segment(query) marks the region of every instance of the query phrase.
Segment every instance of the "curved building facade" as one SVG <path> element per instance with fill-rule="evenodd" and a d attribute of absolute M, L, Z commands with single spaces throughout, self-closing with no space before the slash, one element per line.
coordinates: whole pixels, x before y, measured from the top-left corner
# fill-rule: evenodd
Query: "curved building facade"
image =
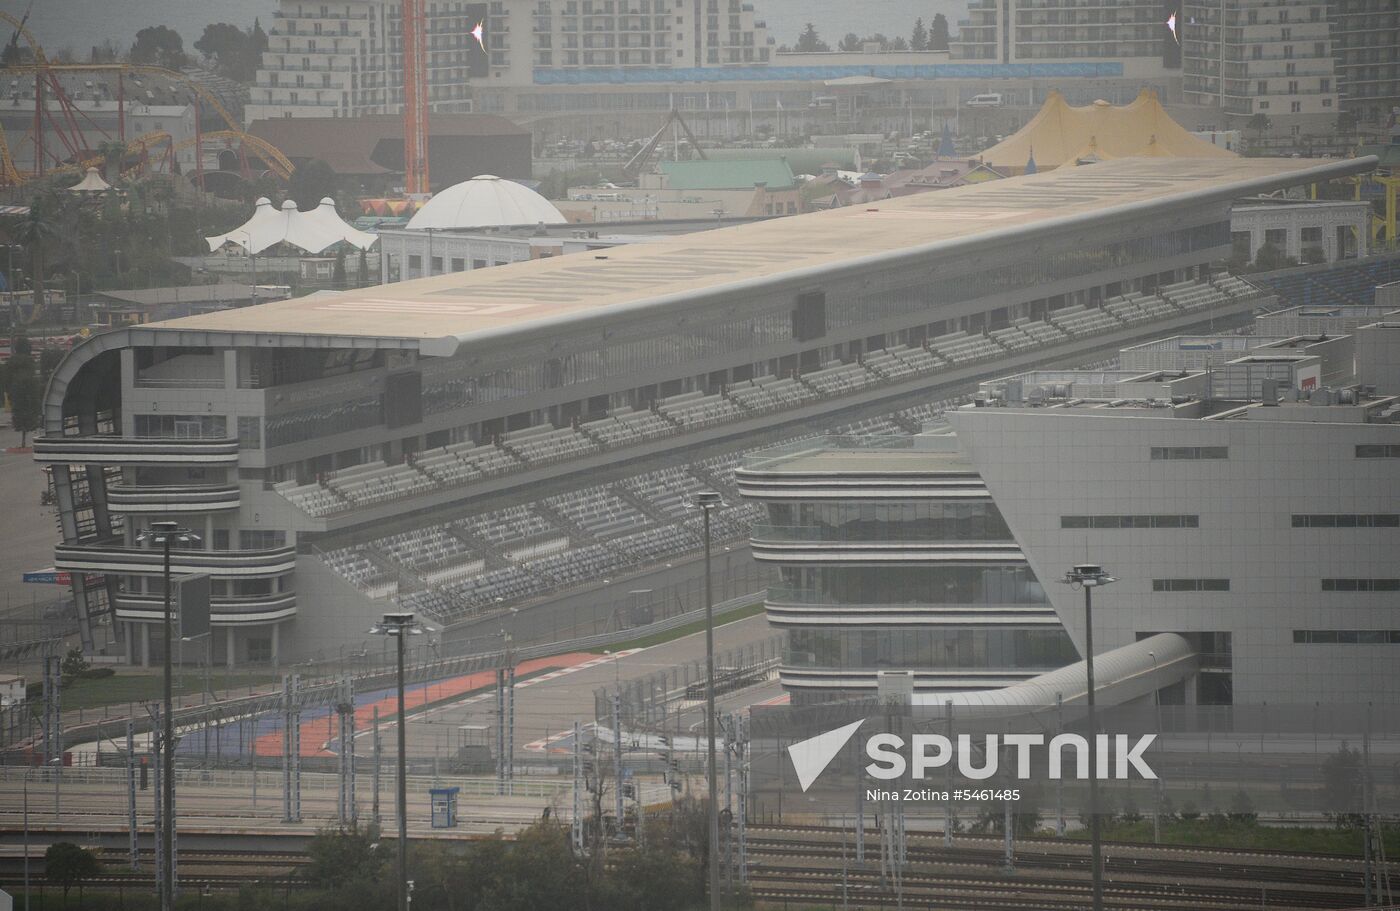
<path fill-rule="evenodd" d="M 796 703 L 875 694 L 881 671 L 912 671 L 916 691 L 929 693 L 1001 688 L 1073 662 L 1079 657 L 982 481 L 960 453 L 951 433 L 927 433 L 912 437 L 830 437 L 806 440 L 754 454 L 736 474 L 741 494 L 766 504 L 767 521 L 752 528 L 752 552 L 757 560 L 777 567 L 782 580 L 769 589 L 765 608 L 771 624 L 786 631 L 787 646 L 780 678 Z"/>

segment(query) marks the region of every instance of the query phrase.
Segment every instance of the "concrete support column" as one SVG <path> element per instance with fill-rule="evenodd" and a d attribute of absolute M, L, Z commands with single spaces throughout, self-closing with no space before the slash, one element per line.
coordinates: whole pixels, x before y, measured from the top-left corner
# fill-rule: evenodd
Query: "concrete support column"
<path fill-rule="evenodd" d="M 280 624 L 274 622 L 271 626 L 270 630 L 271 652 L 271 658 L 273 666 L 276 667 L 280 665 Z"/>
<path fill-rule="evenodd" d="M 226 629 L 225 637 L 226 667 L 232 670 L 236 665 L 236 645 L 235 628 L 231 626 Z"/>
<path fill-rule="evenodd" d="M 141 666 L 149 668 L 152 663 L 150 630 L 152 625 L 145 623 L 140 623 L 141 653 Z"/>

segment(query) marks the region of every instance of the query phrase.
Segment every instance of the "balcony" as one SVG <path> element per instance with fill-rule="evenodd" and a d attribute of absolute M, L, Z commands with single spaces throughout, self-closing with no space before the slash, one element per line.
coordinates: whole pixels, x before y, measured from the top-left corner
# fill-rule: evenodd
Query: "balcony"
<path fill-rule="evenodd" d="M 220 577 L 260 577 L 290 572 L 295 568 L 296 554 L 292 546 L 256 550 L 171 550 L 171 570 L 173 574 L 207 573 Z M 102 542 L 78 544 L 60 544 L 55 547 L 55 569 L 82 572 L 155 575 L 163 572 L 163 553 L 159 550 L 126 546 L 120 539 Z"/>
<path fill-rule="evenodd" d="M 240 493 L 237 485 L 140 486 L 116 485 L 109 489 L 108 502 L 113 512 L 131 514 L 204 513 L 238 508 L 240 504 Z"/>
<path fill-rule="evenodd" d="M 40 437 L 34 441 L 34 459 L 41 464 L 97 464 L 131 466 L 164 465 L 206 465 L 236 467 L 238 463 L 238 440 L 232 439 L 141 438 L 113 436 L 78 436 Z"/>
<path fill-rule="evenodd" d="M 287 619 L 296 616 L 296 596 L 292 591 L 255 596 L 227 597 L 212 597 L 210 623 L 219 626 L 231 626 L 267 623 Z M 116 616 L 118 620 L 157 622 L 163 619 L 164 603 L 162 595 L 122 594 L 116 600 Z"/>

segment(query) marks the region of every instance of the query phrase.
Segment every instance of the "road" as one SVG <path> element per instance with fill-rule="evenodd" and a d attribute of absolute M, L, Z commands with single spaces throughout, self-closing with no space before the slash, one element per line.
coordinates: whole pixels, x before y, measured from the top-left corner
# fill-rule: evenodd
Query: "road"
<path fill-rule="evenodd" d="M 546 679 L 520 681 L 516 686 L 515 747 L 517 755 L 539 754 L 540 742 L 569 734 L 574 721 L 591 722 L 594 718 L 594 690 L 675 667 L 704 657 L 704 633 L 698 633 L 638 651 L 628 651 L 578 667 L 570 672 Z M 489 731 L 495 725 L 495 695 L 489 691 L 409 717 L 408 752 L 415 757 L 446 756 L 457 741 L 457 733 L 461 725 L 485 725 Z M 717 627 L 715 634 L 716 653 L 762 641 L 776 635 L 765 616 L 758 615 Z M 719 712 L 730 711 L 781 695 L 776 683 L 727 695 L 719 700 Z M 681 725 L 703 721 L 703 712 L 690 711 Z M 356 753 L 367 755 L 368 738 L 360 737 Z M 390 744 L 391 725 L 381 725 L 381 736 Z"/>

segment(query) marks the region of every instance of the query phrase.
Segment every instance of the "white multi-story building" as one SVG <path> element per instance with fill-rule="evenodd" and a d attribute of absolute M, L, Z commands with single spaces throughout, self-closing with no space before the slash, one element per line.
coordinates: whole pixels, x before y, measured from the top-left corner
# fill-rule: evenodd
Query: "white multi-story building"
<path fill-rule="evenodd" d="M 439 111 L 471 111 L 472 79 L 486 85 L 530 86 L 537 71 L 580 71 L 637 68 L 683 69 L 768 64 L 772 50 L 764 22 L 756 19 L 753 5 L 733 0 L 535 0 L 492 3 L 439 2 L 426 4 L 429 108 Z M 272 117 L 343 116 L 401 111 L 403 93 L 400 3 L 395 0 L 345 0 L 333 3 L 280 0 L 247 111 L 248 121 Z M 480 24 L 480 38 L 472 32 Z"/>
<path fill-rule="evenodd" d="M 1164 631 L 1183 635 L 1199 652 L 1201 672 L 1183 683 L 1182 700 L 1205 703 L 1394 702 L 1400 693 L 1394 670 L 1400 646 L 1393 601 L 1400 587 L 1395 556 L 1400 550 L 1400 402 L 1393 387 L 1396 325 L 1359 329 L 1377 336 L 1359 374 L 1343 388 L 1319 386 L 1306 354 L 1242 357 L 1205 373 L 1230 399 L 1188 395 L 1145 400 L 1120 387 L 1085 396 L 1082 382 L 1038 397 L 1003 394 L 1020 378 L 986 384 L 985 407 L 965 408 L 949 415 L 965 453 L 985 481 L 1034 572 L 1043 580 L 1057 579 L 1075 563 L 1099 563 L 1118 580 L 1095 598 L 1095 649 L 1104 652 Z M 1077 646 L 1084 642 L 1082 598 L 1067 585 L 1046 585 L 1047 596 Z M 1248 383 L 1219 385 L 1222 371 Z"/>
<path fill-rule="evenodd" d="M 1303 128 L 1309 115 L 1318 128 L 1331 127 L 1338 109 L 1338 84 L 1328 17 L 1329 3 L 1319 0 L 1185 0 L 1180 27 L 1183 53 L 1184 101 L 1217 107 L 1225 114 L 1247 117 L 1263 113 L 1279 126 Z"/>
<path fill-rule="evenodd" d="M 970 0 L 967 18 L 959 21 L 958 35 L 949 45 L 954 60 L 994 61 L 1004 63 L 1108 59 L 1141 60 L 1158 69 L 1164 68 L 1164 41 L 1167 37 L 1160 0 L 1107 0 L 1086 4 L 1077 0 Z"/>
<path fill-rule="evenodd" d="M 347 0 L 321 4 L 306 0 L 282 0 L 268 31 L 268 41 L 246 111 L 247 122 L 276 117 L 346 117 L 403 110 L 401 4 L 395 0 Z M 468 77 L 473 70 L 484 72 L 485 53 L 470 32 L 486 19 L 487 5 L 457 2 L 428 3 L 426 15 L 429 105 L 433 111 L 471 111 Z"/>

